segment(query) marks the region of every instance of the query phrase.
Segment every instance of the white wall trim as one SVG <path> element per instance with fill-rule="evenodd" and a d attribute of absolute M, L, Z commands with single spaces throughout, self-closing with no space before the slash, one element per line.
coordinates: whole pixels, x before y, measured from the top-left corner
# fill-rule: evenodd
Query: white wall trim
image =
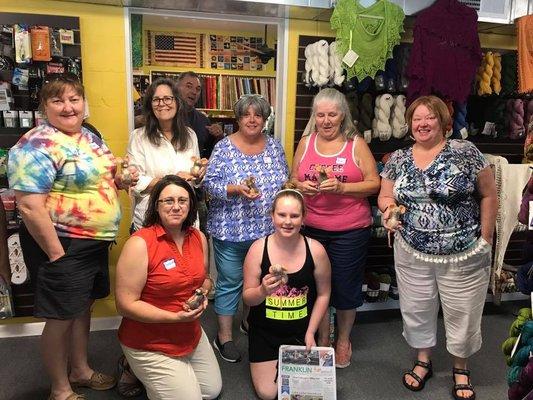
<path fill-rule="evenodd" d="M 0 325 L 0 338 L 18 337 L 37 336 L 41 336 L 45 323 L 43 322 L 32 322 L 30 323 L 12 324 Z M 122 317 L 118 316 L 113 317 L 109 317 L 91 318 L 91 331 L 115 330 L 119 327 Z"/>

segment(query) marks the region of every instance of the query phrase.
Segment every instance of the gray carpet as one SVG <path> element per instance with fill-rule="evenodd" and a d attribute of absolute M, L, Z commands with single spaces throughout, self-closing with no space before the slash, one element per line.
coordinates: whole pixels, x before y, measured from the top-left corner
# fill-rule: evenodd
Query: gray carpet
<path fill-rule="evenodd" d="M 451 399 L 451 359 L 444 348 L 442 321 L 440 321 L 439 342 L 433 357 L 435 376 L 429 380 L 423 392 L 413 393 L 404 388 L 401 382 L 401 372 L 411 366 L 413 354 L 401 336 L 401 319 L 398 311 L 373 311 L 359 314 L 357 323 L 353 330 L 352 339 L 354 350 L 351 366 L 344 370 L 337 370 L 338 400 L 400 400 L 404 399 L 429 400 Z M 508 329 L 515 317 L 513 313 L 527 303 L 507 303 L 500 307 L 487 306 L 483 319 L 483 349 L 471 359 L 470 366 L 473 372 L 473 381 L 479 400 L 502 400 L 507 398 L 506 367 L 499 345 L 507 336 Z M 38 353 L 38 337 L 0 339 L 0 400 L 34 400 L 47 399 L 49 387 Z M 221 399 L 256 399 L 251 383 L 247 358 L 247 338 L 238 331 L 238 320 L 234 323 L 235 343 L 244 354 L 244 361 L 233 365 L 219 359 L 224 384 Z M 109 373 L 114 373 L 120 350 L 115 331 L 91 332 L 90 345 L 90 360 L 93 368 Z M 202 325 L 210 338 L 214 337 L 216 326 L 214 314 L 211 306 L 203 319 Z M 102 392 L 83 390 L 89 400 L 122 398 L 113 390 Z"/>

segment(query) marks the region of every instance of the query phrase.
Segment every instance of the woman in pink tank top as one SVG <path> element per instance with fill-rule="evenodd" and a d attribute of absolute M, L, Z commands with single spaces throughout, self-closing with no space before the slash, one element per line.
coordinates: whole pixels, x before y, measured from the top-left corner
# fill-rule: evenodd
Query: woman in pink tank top
<path fill-rule="evenodd" d="M 328 88 L 320 91 L 314 98 L 311 117 L 294 157 L 291 179 L 298 189 L 304 194 L 308 211 L 305 221 L 305 234 L 321 242 L 325 247 L 331 262 L 332 270 L 332 287 L 331 304 L 337 309 L 336 365 L 339 369 L 349 366 L 352 352 L 350 338 L 351 329 L 355 320 L 356 308 L 362 305 L 363 301 L 361 290 L 363 279 L 371 222 L 371 210 L 367 197 L 379 192 L 380 182 L 374 158 L 364 140 L 358 136 L 344 95 L 335 89 Z M 319 328 L 319 345 L 327 345 L 329 336 L 329 315 L 326 315 Z"/>

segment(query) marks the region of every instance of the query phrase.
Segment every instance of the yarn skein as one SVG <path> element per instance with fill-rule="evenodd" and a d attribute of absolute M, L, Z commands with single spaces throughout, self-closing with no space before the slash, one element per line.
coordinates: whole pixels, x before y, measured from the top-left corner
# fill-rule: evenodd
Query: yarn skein
<path fill-rule="evenodd" d="M 391 117 L 390 124 L 392 128 L 392 136 L 398 139 L 402 138 L 407 134 L 408 130 L 408 126 L 405 119 L 406 103 L 406 97 L 403 95 L 398 95 L 394 97 L 394 101 L 393 108 L 391 113 Z"/>
<path fill-rule="evenodd" d="M 358 127 L 360 132 L 364 132 L 372 128 L 372 121 L 374 116 L 373 99 L 371 94 L 365 92 L 361 99 L 359 110 L 359 114 Z"/>
<path fill-rule="evenodd" d="M 509 121 L 509 137 L 512 139 L 518 139 L 524 136 L 524 114 L 523 101 L 520 99 L 511 99 L 508 103 L 508 111 L 510 108 L 510 115 L 508 115 Z M 512 105 L 509 107 L 509 103 Z"/>
<path fill-rule="evenodd" d="M 485 53 L 482 63 L 483 67 L 479 78 L 479 82 L 478 95 L 488 95 L 492 94 L 491 79 L 493 74 L 494 58 L 493 53 L 489 51 L 489 52 Z"/>
<path fill-rule="evenodd" d="M 375 99 L 374 108 L 374 117 L 372 121 L 372 133 L 371 137 L 374 139 L 379 137 L 379 135 L 377 127 L 379 108 L 379 101 L 381 97 L 381 95 L 377 95 Z"/>
<path fill-rule="evenodd" d="M 310 87 L 314 85 L 314 83 L 311 78 L 311 73 L 313 66 L 312 54 L 313 50 L 312 50 L 314 43 L 307 45 L 304 51 L 304 54 L 306 58 L 305 63 L 305 70 L 304 81 L 306 85 Z"/>
<path fill-rule="evenodd" d="M 454 106 L 453 133 L 454 137 L 459 138 L 466 139 L 468 136 L 468 125 L 466 120 L 467 112 L 467 108 L 466 103 L 461 103 L 455 102 Z"/>
<path fill-rule="evenodd" d="M 493 69 L 493 74 L 491 78 L 491 83 L 492 89 L 494 93 L 499 95 L 501 91 L 501 72 L 502 68 L 501 61 L 501 54 L 497 53 L 493 53 L 493 58 L 494 62 Z"/>
<path fill-rule="evenodd" d="M 377 130 L 377 134 L 381 142 L 382 141 L 386 141 L 390 139 L 392 134 L 392 128 L 389 121 L 391 114 L 391 110 L 394 103 L 394 97 L 390 94 L 387 93 L 380 96 L 379 101 L 376 101 L 377 111 L 376 115 L 377 119 L 376 126 Z"/>
<path fill-rule="evenodd" d="M 335 85 L 340 86 L 343 82 L 345 78 L 343 74 L 342 61 L 340 55 L 337 50 L 337 42 L 335 41 L 329 45 L 329 66 L 330 82 Z"/>
<path fill-rule="evenodd" d="M 306 57 L 305 68 L 306 72 L 304 78 L 306 85 L 311 86 L 325 86 L 329 81 L 330 70 L 329 63 L 329 43 L 325 40 L 320 40 L 305 47 L 304 54 Z"/>
<path fill-rule="evenodd" d="M 359 124 L 359 118 L 360 120 L 359 111 L 359 102 L 358 95 L 357 91 L 352 91 L 347 93 L 346 94 L 345 96 L 348 103 L 349 110 L 353 120 L 357 127 Z"/>

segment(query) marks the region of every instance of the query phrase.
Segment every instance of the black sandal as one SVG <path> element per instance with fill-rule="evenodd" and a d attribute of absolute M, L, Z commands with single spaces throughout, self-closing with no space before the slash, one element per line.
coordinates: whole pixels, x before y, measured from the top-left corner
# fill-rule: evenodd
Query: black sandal
<path fill-rule="evenodd" d="M 452 371 L 453 373 L 452 377 L 454 382 L 454 385 L 452 389 L 452 394 L 455 400 L 473 400 L 476 398 L 476 394 L 472 385 L 470 381 L 470 370 L 466 369 L 460 369 L 454 367 Z M 468 384 L 457 384 L 455 378 L 455 374 L 463 375 L 468 377 Z M 472 395 L 468 397 L 459 396 L 457 392 L 461 390 L 470 390 L 472 393 Z"/>
<path fill-rule="evenodd" d="M 118 364 L 117 390 L 120 395 L 125 398 L 131 398 L 140 396 L 144 392 L 144 388 L 142 384 L 139 379 L 135 377 L 128 364 L 123 354 L 119 359 Z M 121 382 L 122 378 L 125 373 L 129 374 L 137 379 L 135 382 Z"/>
<path fill-rule="evenodd" d="M 427 362 L 419 361 L 421 360 L 416 360 L 412 369 L 412 370 L 405 372 L 402 378 L 402 382 L 406 388 L 414 392 L 421 391 L 425 386 L 426 381 L 430 379 L 433 375 L 432 365 L 431 361 Z M 419 366 L 426 369 L 428 371 L 423 378 L 414 372 L 414 367 Z M 407 383 L 405 379 L 407 375 L 411 376 L 413 378 L 418 382 L 418 386 L 414 386 Z"/>

